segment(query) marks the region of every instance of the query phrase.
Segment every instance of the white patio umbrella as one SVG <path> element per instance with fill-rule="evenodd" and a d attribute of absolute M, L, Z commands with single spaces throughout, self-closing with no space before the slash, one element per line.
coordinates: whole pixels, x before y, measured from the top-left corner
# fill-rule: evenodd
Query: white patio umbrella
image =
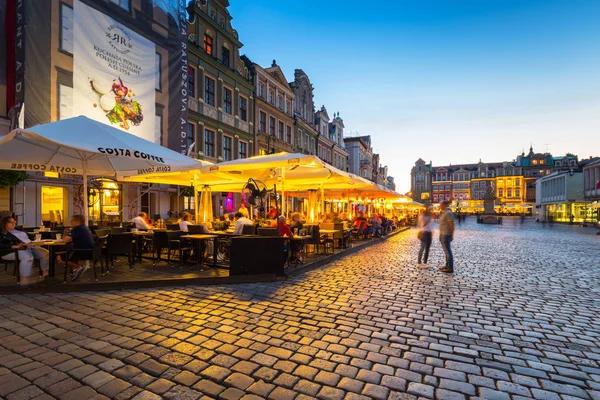
<path fill-rule="evenodd" d="M 121 173 L 131 176 L 153 173 L 183 171 L 198 167 L 198 163 L 193 159 L 110 126 L 90 119 L 84 116 L 72 118 L 36 126 L 26 129 L 17 129 L 0 138 L 0 169 L 46 172 L 54 172 L 83 176 L 84 196 L 84 214 L 87 225 L 89 211 L 88 207 L 87 184 L 87 175 L 116 176 Z"/>

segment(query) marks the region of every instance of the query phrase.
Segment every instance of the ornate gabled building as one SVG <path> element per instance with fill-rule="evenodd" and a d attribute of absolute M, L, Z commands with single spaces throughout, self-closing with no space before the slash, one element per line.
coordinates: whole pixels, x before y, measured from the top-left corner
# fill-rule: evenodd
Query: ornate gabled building
<path fill-rule="evenodd" d="M 431 202 L 432 178 L 432 163 L 427 163 L 420 158 L 411 169 L 411 196 L 414 201 L 427 203 Z"/>
<path fill-rule="evenodd" d="M 348 152 L 345 147 L 343 135 L 344 135 L 344 128 L 345 128 L 343 119 L 340 117 L 340 113 L 338 112 L 334 116 L 333 120 L 329 124 L 329 129 L 330 137 L 334 144 L 333 147 L 333 165 L 337 168 L 344 171 L 348 171 Z"/>
<path fill-rule="evenodd" d="M 254 154 L 254 93 L 255 89 L 249 69 L 240 56 L 240 50 L 243 45 L 236 30 L 232 28 L 228 0 L 192 1 L 188 8 L 190 19 L 188 26 L 189 41 L 188 45 L 189 61 L 188 75 L 189 117 L 188 140 L 191 155 L 214 162 L 245 158 Z"/>
<path fill-rule="evenodd" d="M 330 118 L 327 111 L 326 107 L 323 105 L 320 110 L 315 113 L 315 125 L 318 131 L 318 135 L 317 156 L 324 161 L 332 165 L 332 156 L 334 143 L 330 137 L 330 131 L 329 122 Z"/>
<path fill-rule="evenodd" d="M 280 152 L 294 152 L 294 125 L 293 110 L 294 94 L 287 81 L 281 69 L 274 60 L 270 68 L 263 68 L 245 56 L 241 56 L 250 70 L 253 82 L 256 89 L 255 96 L 255 112 L 254 117 L 255 139 L 254 139 L 256 155 L 270 154 Z"/>
<path fill-rule="evenodd" d="M 304 71 L 296 68 L 294 76 L 294 81 L 289 83 L 295 96 L 294 103 L 295 137 L 296 141 L 295 145 L 296 151 L 300 153 L 316 155 L 317 149 L 318 132 L 316 128 L 314 118 L 315 114 L 314 97 L 314 89 L 308 77 Z"/>

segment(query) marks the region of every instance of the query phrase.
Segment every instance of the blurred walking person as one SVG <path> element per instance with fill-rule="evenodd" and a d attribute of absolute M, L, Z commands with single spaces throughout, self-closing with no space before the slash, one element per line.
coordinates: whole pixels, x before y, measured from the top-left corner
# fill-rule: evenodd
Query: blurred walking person
<path fill-rule="evenodd" d="M 433 222 L 431 211 L 428 209 L 419 216 L 417 225 L 419 230 L 418 235 L 419 240 L 420 238 L 420 247 L 418 255 L 418 259 L 417 268 L 429 268 L 428 261 L 429 253 L 432 242 L 433 230 L 432 228 Z"/>
<path fill-rule="evenodd" d="M 454 273 L 454 261 L 451 247 L 451 243 L 453 240 L 455 226 L 454 221 L 454 217 L 449 208 L 449 201 L 445 201 L 441 203 L 442 211 L 439 218 L 440 240 L 445 256 L 446 264 L 438 269 L 442 272 L 449 273 Z"/>

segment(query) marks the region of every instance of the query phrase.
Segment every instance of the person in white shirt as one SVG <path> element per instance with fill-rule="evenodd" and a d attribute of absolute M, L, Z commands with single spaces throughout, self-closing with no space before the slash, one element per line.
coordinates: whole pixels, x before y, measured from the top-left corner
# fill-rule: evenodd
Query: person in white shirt
<path fill-rule="evenodd" d="M 130 222 L 135 223 L 135 227 L 138 229 L 144 229 L 149 230 L 147 229 L 152 229 L 152 226 L 148 223 L 147 218 L 147 214 L 144 212 L 140 212 L 137 217 L 133 218 Z"/>
<path fill-rule="evenodd" d="M 243 232 L 243 227 L 246 225 L 253 225 L 253 221 L 248 218 L 244 216 L 241 212 L 237 212 L 234 217 L 235 221 L 235 226 L 233 234 L 237 235 L 241 235 Z"/>
<path fill-rule="evenodd" d="M 419 216 L 417 225 L 419 230 L 418 236 L 421 244 L 420 249 L 418 255 L 418 262 L 417 267 L 428 268 L 427 262 L 428 260 L 429 252 L 432 242 L 433 231 L 432 227 L 433 223 L 433 219 L 431 213 L 429 209 L 428 209 Z M 422 260 L 424 262 L 422 265 Z"/>
<path fill-rule="evenodd" d="M 39 260 L 43 278 L 47 277 L 49 273 L 49 251 L 36 246 L 25 246 L 31 241 L 26 233 L 15 229 L 16 223 L 14 217 L 4 217 L 1 222 L 1 232 L 6 234 L 5 239 L 9 240 L 12 238 L 20 242 L 11 246 L 11 249 L 18 250 L 19 262 L 20 285 L 25 286 L 39 282 L 38 276 L 33 275 L 33 268 L 34 260 Z M 15 260 L 15 253 L 10 253 L 2 258 L 6 260 Z"/>
<path fill-rule="evenodd" d="M 179 226 L 181 231 L 184 232 L 188 232 L 189 230 L 187 226 L 192 225 L 191 220 L 192 217 L 190 213 L 185 212 L 181 214 L 181 219 L 179 222 Z"/>

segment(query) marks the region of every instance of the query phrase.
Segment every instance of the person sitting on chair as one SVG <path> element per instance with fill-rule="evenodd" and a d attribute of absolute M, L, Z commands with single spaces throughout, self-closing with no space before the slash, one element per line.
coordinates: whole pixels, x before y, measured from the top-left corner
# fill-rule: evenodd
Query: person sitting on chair
<path fill-rule="evenodd" d="M 144 212 L 140 212 L 137 217 L 133 218 L 130 222 L 135 223 L 135 227 L 138 229 L 143 229 L 147 230 L 152 229 L 152 225 L 149 222 L 147 214 Z"/>
<path fill-rule="evenodd" d="M 71 220 L 71 224 L 72 228 L 69 235 L 65 237 L 65 242 L 71 243 L 71 248 L 77 250 L 92 250 L 94 246 L 94 242 L 92 234 L 85 224 L 84 216 L 79 215 L 74 215 Z M 71 268 L 71 280 L 74 281 L 80 278 L 88 267 L 79 266 L 79 261 L 89 259 L 88 252 L 73 252 L 68 260 L 66 260 L 66 265 Z"/>
<path fill-rule="evenodd" d="M 26 233 L 15 229 L 16 221 L 12 216 L 6 216 L 1 221 L 1 231 L 4 236 L 5 245 L 2 247 L 7 247 L 7 243 L 10 242 L 10 248 L 14 250 L 18 250 L 19 262 L 20 285 L 25 286 L 38 283 L 39 277 L 32 273 L 34 260 L 39 260 L 42 273 L 42 279 L 48 276 L 49 272 L 49 252 L 45 249 L 35 246 L 27 246 L 31 241 Z M 9 253 L 2 258 L 5 260 L 15 260 L 15 253 Z"/>

